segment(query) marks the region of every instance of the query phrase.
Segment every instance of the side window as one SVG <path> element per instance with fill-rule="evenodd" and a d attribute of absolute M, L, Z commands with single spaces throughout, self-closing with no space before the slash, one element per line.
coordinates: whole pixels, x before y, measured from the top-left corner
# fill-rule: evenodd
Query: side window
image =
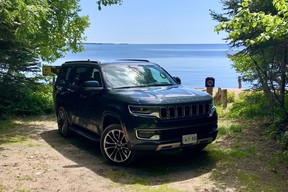
<path fill-rule="evenodd" d="M 93 68 L 91 76 L 91 80 L 93 80 L 98 81 L 99 85 L 103 86 L 102 85 L 102 80 L 101 75 L 99 70 L 95 68 Z"/>
<path fill-rule="evenodd" d="M 71 70 L 71 67 L 63 66 L 61 69 L 61 70 L 57 77 L 57 81 L 61 83 L 66 83 L 70 74 Z"/>
<path fill-rule="evenodd" d="M 66 76 L 67 80 L 69 78 L 71 81 L 70 82 L 72 86 L 82 86 L 83 82 L 89 80 L 91 76 L 90 77 L 88 67 L 80 66 L 76 67 L 75 68 L 74 66 L 73 71 L 70 79 L 70 75 Z"/>
<path fill-rule="evenodd" d="M 72 67 L 69 67 L 67 70 L 65 77 L 66 82 L 68 80 L 69 80 L 70 75 L 71 73 Z"/>

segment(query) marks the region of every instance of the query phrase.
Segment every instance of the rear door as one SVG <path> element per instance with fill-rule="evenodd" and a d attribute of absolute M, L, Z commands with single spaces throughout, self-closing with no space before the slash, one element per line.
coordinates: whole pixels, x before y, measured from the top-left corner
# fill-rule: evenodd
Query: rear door
<path fill-rule="evenodd" d="M 71 118 L 73 124 L 80 125 L 78 126 L 85 127 L 85 125 L 83 119 L 81 119 L 81 111 L 83 110 L 83 106 L 81 104 L 82 99 L 83 95 L 83 90 L 82 86 L 85 81 L 89 80 L 89 74 L 88 76 L 89 71 L 89 67 L 86 65 L 74 65 L 72 69 L 69 82 L 67 86 L 67 90 L 69 94 L 69 97 L 67 97 L 69 104 L 70 102 L 69 110 L 69 114 Z"/>

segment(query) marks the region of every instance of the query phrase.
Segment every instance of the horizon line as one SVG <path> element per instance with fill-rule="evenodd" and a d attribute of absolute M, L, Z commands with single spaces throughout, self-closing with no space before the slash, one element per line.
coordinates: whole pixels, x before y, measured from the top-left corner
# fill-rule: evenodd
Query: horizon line
<path fill-rule="evenodd" d="M 109 43 L 93 42 L 81 42 L 84 44 L 91 44 L 106 45 L 135 45 L 139 44 L 146 45 L 144 44 L 151 45 L 166 45 L 164 44 L 169 45 L 187 45 L 196 44 L 200 45 L 203 44 L 203 45 L 207 44 L 205 45 L 210 44 L 224 44 L 228 45 L 228 43 Z"/>

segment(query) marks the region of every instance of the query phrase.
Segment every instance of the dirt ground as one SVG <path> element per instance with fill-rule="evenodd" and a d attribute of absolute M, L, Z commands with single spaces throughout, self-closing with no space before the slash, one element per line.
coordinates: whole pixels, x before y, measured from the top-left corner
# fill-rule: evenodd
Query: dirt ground
<path fill-rule="evenodd" d="M 0 192 L 9 191 L 34 192 L 49 191 L 53 192 L 70 191 L 99 191 L 103 192 L 140 191 L 160 192 L 169 191 L 254 191 L 259 187 L 259 191 L 288 191 L 288 181 L 287 166 L 277 161 L 270 162 L 271 150 L 261 147 L 264 141 L 260 139 L 254 140 L 249 132 L 250 138 L 245 136 L 246 148 L 238 148 L 247 152 L 243 155 L 229 151 L 223 149 L 232 146 L 234 141 L 240 141 L 238 137 L 222 137 L 201 153 L 195 154 L 179 151 L 173 151 L 154 154 L 147 154 L 139 156 L 135 163 L 127 167 L 118 167 L 107 164 L 102 157 L 98 143 L 92 142 L 80 136 L 75 135 L 68 139 L 59 136 L 54 116 L 43 116 L 33 118 L 18 120 L 3 126 L 12 131 L 7 131 L 0 135 Z M 249 146 L 253 145 L 251 154 Z"/>
<path fill-rule="evenodd" d="M 0 145 L 0 155 L 1 159 L 0 166 L 0 182 L 3 191 L 104 191 L 146 191 L 145 185 L 152 189 L 166 182 L 167 186 L 162 187 L 163 191 L 175 188 L 180 190 L 189 191 L 192 184 L 194 189 L 213 189 L 214 185 L 213 182 L 207 182 L 212 167 L 208 167 L 200 172 L 194 172 L 190 170 L 192 163 L 187 162 L 194 157 L 181 157 L 181 155 L 176 159 L 172 159 L 168 161 L 164 160 L 165 166 L 159 160 L 173 155 L 167 154 L 154 161 L 156 157 L 149 154 L 140 158 L 138 162 L 130 167 L 120 167 L 108 165 L 102 158 L 98 144 L 76 135 L 69 139 L 65 139 L 59 136 L 54 120 L 42 120 L 26 122 L 19 121 L 17 130 L 13 137 L 11 137 L 9 142 Z M 180 159 L 184 158 L 184 164 L 188 164 L 187 168 Z M 163 177 L 166 172 L 170 175 Z M 142 190 L 141 184 L 144 186 Z M 139 181 L 139 186 L 136 185 Z M 177 166 L 176 170 L 174 166 Z"/>

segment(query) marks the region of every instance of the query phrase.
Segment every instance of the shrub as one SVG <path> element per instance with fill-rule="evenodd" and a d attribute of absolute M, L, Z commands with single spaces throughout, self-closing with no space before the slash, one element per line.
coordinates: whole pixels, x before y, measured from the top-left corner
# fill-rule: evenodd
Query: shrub
<path fill-rule="evenodd" d="M 6 119 L 10 116 L 17 115 L 35 115 L 39 114 L 50 113 L 53 111 L 52 86 L 46 83 L 39 83 L 32 81 L 22 81 L 15 82 L 11 81 L 10 83 L 4 83 L 0 84 L 0 119 Z"/>
<path fill-rule="evenodd" d="M 269 116 L 273 115 L 274 111 L 271 107 L 270 103 L 266 97 L 264 97 L 263 92 L 257 91 L 250 91 L 252 92 L 247 92 L 239 94 L 239 99 L 236 100 L 233 105 L 230 111 L 229 116 L 229 117 L 236 118 L 245 118 L 249 119 L 258 117 L 262 117 Z"/>
<path fill-rule="evenodd" d="M 51 113 L 53 110 L 52 88 L 52 86 L 51 85 L 41 84 L 37 84 L 31 87 L 27 86 L 24 87 L 25 90 L 18 90 L 22 93 L 20 98 L 18 98 L 11 109 L 12 114 L 19 115 L 34 115 L 46 113 Z"/>

